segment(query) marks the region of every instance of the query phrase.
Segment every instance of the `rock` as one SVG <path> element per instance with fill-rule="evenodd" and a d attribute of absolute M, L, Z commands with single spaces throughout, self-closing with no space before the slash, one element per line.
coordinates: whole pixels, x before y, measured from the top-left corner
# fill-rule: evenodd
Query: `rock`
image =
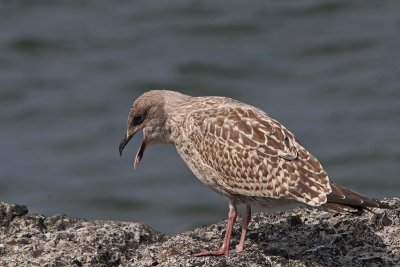
<path fill-rule="evenodd" d="M 245 251 L 241 253 L 231 252 L 228 256 L 196 258 L 190 255 L 203 250 L 218 249 L 222 242 L 226 221 L 173 236 L 166 236 L 141 223 L 104 221 L 91 221 L 60 215 L 47 218 L 41 215 L 27 213 L 27 207 L 0 203 L 0 266 L 182 266 L 334 266 L 400 266 L 400 199 L 395 198 L 384 201 L 397 208 L 392 210 L 374 209 L 359 216 L 348 214 L 332 214 L 309 208 L 299 208 L 273 214 L 263 213 L 254 214 L 247 237 Z M 231 247 L 238 243 L 240 235 L 240 224 L 237 224 L 233 234 Z"/>
<path fill-rule="evenodd" d="M 22 205 L 8 205 L 1 202 L 0 205 L 0 225 L 3 226 L 8 226 L 8 224 L 15 218 L 13 217 L 25 215 L 28 211 L 27 207 Z"/>
<path fill-rule="evenodd" d="M 0 203 L 0 219 L 3 223 L 0 229 L 0 266 L 111 266 L 128 265 L 130 260 L 136 253 L 137 248 L 141 245 L 159 242 L 165 239 L 164 235 L 141 223 L 116 222 L 104 221 L 88 221 L 84 219 L 71 218 L 65 215 L 58 215 L 48 218 L 41 215 L 28 214 L 25 206 L 11 205 Z M 14 212 L 18 210 L 24 210 L 24 206 L 27 212 Z M 13 214 L 12 217 L 6 214 Z"/>

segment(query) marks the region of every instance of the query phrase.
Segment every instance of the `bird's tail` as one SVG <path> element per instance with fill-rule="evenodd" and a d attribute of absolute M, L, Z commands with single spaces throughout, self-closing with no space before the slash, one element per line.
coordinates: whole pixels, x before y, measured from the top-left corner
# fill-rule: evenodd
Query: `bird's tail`
<path fill-rule="evenodd" d="M 364 209 L 373 208 L 394 209 L 390 206 L 377 200 L 367 198 L 359 194 L 337 184 L 333 182 L 329 182 L 333 191 L 327 196 L 327 203 L 323 204 L 321 208 L 329 211 L 338 212 L 362 212 Z"/>

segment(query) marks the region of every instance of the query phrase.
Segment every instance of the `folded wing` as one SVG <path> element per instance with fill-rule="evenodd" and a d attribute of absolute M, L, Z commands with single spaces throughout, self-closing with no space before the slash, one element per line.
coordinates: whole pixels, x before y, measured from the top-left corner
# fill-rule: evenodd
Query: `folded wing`
<path fill-rule="evenodd" d="M 228 193 L 254 197 L 279 198 L 293 199 L 314 206 L 319 206 L 327 201 L 326 195 L 331 192 L 329 180 L 318 160 L 303 148 L 291 132 L 278 122 L 257 108 L 240 103 L 238 104 L 233 104 L 192 112 L 187 119 L 186 123 L 187 131 L 196 151 L 207 165 L 218 173 L 219 181 L 217 181 Z"/>

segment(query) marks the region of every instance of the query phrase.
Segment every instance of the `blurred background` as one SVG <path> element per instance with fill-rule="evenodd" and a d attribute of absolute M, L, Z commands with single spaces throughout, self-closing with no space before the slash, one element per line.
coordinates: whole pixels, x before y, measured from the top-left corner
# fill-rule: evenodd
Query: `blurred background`
<path fill-rule="evenodd" d="M 0 0 L 0 201 L 27 205 L 30 211 L 50 216 L 59 213 L 91 219 L 142 221 L 163 232 L 175 233 L 225 219 L 228 210 L 226 201 L 198 181 L 180 159 L 173 146 L 154 146 L 147 150 L 138 171 L 133 170 L 132 161 L 141 142 L 141 133 L 125 149 L 122 159 L 118 153 L 118 145 L 126 130 L 126 118 L 132 101 L 145 91 L 154 88 L 174 89 L 192 95 L 225 95 L 258 106 L 292 130 L 308 150 L 318 157 L 332 179 L 361 193 L 376 198 L 400 196 L 400 1 L 336 1 L 314 0 L 288 1 L 174 1 L 34 0 Z"/>

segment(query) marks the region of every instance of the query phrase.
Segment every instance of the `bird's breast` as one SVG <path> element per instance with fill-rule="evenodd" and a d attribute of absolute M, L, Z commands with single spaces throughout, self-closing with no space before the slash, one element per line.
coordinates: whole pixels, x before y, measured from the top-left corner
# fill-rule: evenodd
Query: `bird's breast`
<path fill-rule="evenodd" d="M 218 193 L 227 197 L 230 197 L 231 194 L 228 192 L 226 190 L 221 183 L 221 178 L 219 174 L 213 169 L 208 166 L 204 161 L 197 151 L 192 146 L 189 142 L 182 141 L 175 144 L 178 153 L 182 159 L 197 178 L 203 183 Z"/>

